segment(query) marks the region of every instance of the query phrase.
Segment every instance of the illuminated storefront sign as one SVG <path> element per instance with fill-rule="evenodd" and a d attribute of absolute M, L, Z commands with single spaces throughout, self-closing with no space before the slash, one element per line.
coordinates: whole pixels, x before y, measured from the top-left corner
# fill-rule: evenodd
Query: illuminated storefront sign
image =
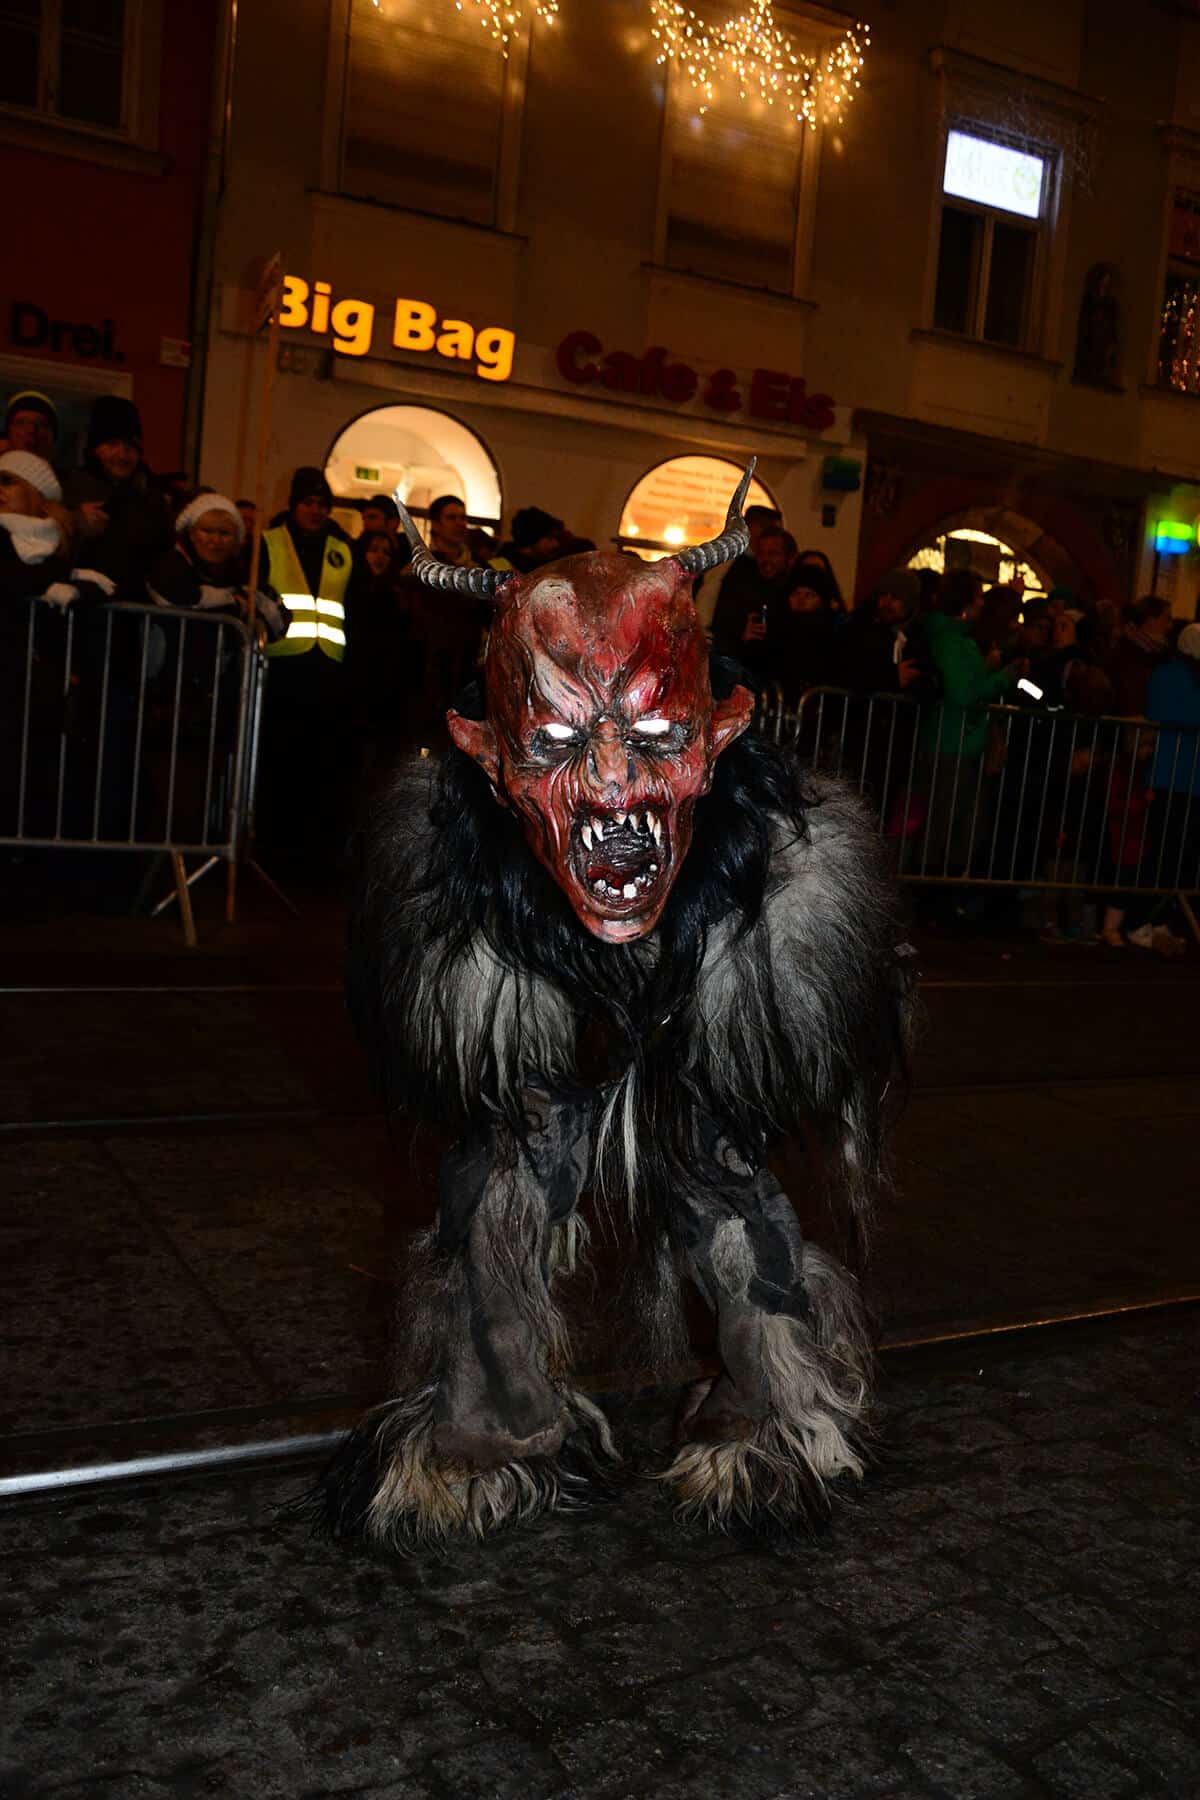
<path fill-rule="evenodd" d="M 561 377 L 578 386 L 596 383 L 611 391 L 662 399 L 681 406 L 697 398 L 705 406 L 726 415 L 744 411 L 752 418 L 797 426 L 819 433 L 835 424 L 834 398 L 824 393 L 808 393 L 806 379 L 771 370 L 755 369 L 746 382 L 733 368 L 719 368 L 702 377 L 690 364 L 669 360 L 663 347 L 648 348 L 640 357 L 618 350 L 605 353 L 601 341 L 590 331 L 572 331 L 557 346 L 556 363 Z"/>
<path fill-rule="evenodd" d="M 433 353 L 448 360 L 474 362 L 474 374 L 485 381 L 504 382 L 511 376 L 516 334 L 505 328 L 490 326 L 477 328 L 463 319 L 440 318 L 434 305 L 422 301 L 398 297 L 393 305 L 390 322 L 390 344 L 396 349 L 417 353 Z M 365 356 L 373 348 L 377 309 L 371 302 L 350 298 L 334 300 L 330 282 L 308 282 L 290 275 L 284 281 L 279 323 L 281 329 L 306 330 L 318 336 L 331 335 L 333 352 L 348 356 Z"/>

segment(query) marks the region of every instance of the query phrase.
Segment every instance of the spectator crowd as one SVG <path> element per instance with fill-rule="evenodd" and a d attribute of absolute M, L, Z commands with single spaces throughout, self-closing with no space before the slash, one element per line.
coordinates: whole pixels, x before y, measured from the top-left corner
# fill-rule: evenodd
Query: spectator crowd
<path fill-rule="evenodd" d="M 1200 727 L 1200 625 L 1179 626 L 1166 599 L 1151 595 L 1129 606 L 1056 588 L 1046 595 L 983 580 L 969 569 L 896 569 L 859 605 L 849 608 L 827 554 L 799 547 L 776 510 L 750 506 L 748 551 L 699 581 L 696 606 L 716 652 L 738 663 L 767 704 L 792 710 L 814 689 L 842 694 L 839 753 L 874 800 L 904 868 L 966 882 L 997 866 L 1057 881 L 1065 855 L 1111 893 L 1098 935 L 1106 944 L 1172 950 L 1178 941 L 1140 888 L 1148 856 L 1189 868 L 1200 852 L 1192 798 L 1200 795 L 1195 738 L 1153 726 Z M 153 475 L 144 458 L 141 418 L 130 400 L 104 395 L 94 402 L 78 467 L 60 467 L 57 411 L 48 396 L 28 390 L 8 400 L 0 443 L 0 601 L 4 602 L 5 682 L 38 689 L 32 676 L 71 617 L 83 651 L 96 637 L 95 617 L 114 599 L 236 619 L 253 628 L 269 660 L 259 753 L 259 839 L 274 852 L 328 860 L 344 841 L 355 771 L 369 775 L 401 746 L 440 743 L 444 712 L 477 665 L 487 629 L 486 607 L 468 596 L 432 590 L 413 578 L 395 499 L 380 493 L 362 503 L 337 503 L 320 468 L 297 468 L 284 507 L 257 535 L 254 503 Z M 446 492 L 427 507 L 429 549 L 442 563 L 527 571 L 594 545 L 538 505 L 518 509 L 503 542 L 469 518 L 462 496 Z M 220 659 L 169 644 L 150 657 L 154 679 L 215 708 Z M 129 772 L 134 738 L 118 694 L 92 732 L 116 791 Z M 1033 765 L 1043 785 L 1042 826 L 1031 835 L 1029 808 L 1014 805 L 1012 770 Z M 1061 713 L 1075 720 L 1147 720 L 1099 731 L 1036 735 L 1038 715 Z M 885 759 L 871 710 L 880 696 L 915 704 L 893 709 Z M 57 622 L 34 634 L 10 602 L 37 599 Z M 1180 797 L 1173 836 L 1165 827 L 1163 795 Z M 1061 911 L 1045 924 L 1049 935 L 1078 927 Z M 0 808 L 13 803 L 11 771 L 0 775 Z M 113 690 L 111 626 L 105 639 L 106 681 Z M 19 712 L 17 689 L 0 697 L 11 719 Z M 994 702 L 1016 709 L 999 731 Z M 12 763 L 11 729 L 0 738 L 0 756 Z"/>

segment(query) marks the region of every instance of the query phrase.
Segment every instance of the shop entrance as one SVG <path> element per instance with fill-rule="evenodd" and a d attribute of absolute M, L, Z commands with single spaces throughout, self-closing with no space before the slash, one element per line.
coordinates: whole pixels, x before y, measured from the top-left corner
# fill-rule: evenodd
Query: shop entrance
<path fill-rule="evenodd" d="M 357 506 L 374 494 L 387 493 L 404 504 L 417 520 L 425 518 L 432 500 L 448 492 L 462 496 L 471 523 L 498 532 L 502 514 L 502 498 L 499 474 L 488 448 L 475 433 L 448 414 L 430 407 L 392 404 L 359 416 L 337 436 L 324 463 L 326 476 L 339 501 Z"/>
<path fill-rule="evenodd" d="M 724 459 L 697 455 L 673 458 L 654 467 L 635 484 L 623 507 L 618 536 L 619 547 L 653 562 L 680 549 L 715 538 L 723 530 L 728 504 L 744 471 L 741 465 Z M 761 481 L 753 479 L 745 503 L 775 508 L 777 503 Z"/>

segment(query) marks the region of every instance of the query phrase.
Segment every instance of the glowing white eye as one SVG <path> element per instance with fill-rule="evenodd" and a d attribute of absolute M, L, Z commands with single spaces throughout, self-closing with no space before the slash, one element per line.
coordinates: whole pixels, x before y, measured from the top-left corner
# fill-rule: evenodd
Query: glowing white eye
<path fill-rule="evenodd" d="M 552 722 L 545 726 L 546 735 L 554 742 L 564 742 L 574 738 L 576 733 L 573 727 L 564 724 Z"/>
<path fill-rule="evenodd" d="M 634 726 L 635 732 L 644 736 L 653 737 L 663 736 L 671 730 L 671 721 L 664 718 L 650 718 L 637 721 Z"/>

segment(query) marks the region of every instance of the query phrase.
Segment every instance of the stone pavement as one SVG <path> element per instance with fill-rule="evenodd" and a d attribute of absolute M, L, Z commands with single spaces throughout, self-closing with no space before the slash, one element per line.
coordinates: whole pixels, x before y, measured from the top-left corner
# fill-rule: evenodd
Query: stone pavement
<path fill-rule="evenodd" d="M 295 1469 L 102 1494 L 0 1514 L 1 1793 L 8 1800 L 67 1794 L 93 1800 L 315 1800 L 332 1795 L 393 1800 L 641 1800 L 853 1800 L 1119 1800 L 1200 1794 L 1196 1669 L 1200 1643 L 1200 1347 L 1193 1310 L 888 1359 L 886 1465 L 822 1539 L 780 1557 L 677 1526 L 654 1483 L 638 1478 L 614 1506 L 574 1518 L 557 1517 L 440 1561 L 382 1562 L 313 1540 L 277 1507 L 297 1488 Z M 666 1432 L 666 1398 L 614 1402 L 620 1432 L 653 1467 Z"/>

